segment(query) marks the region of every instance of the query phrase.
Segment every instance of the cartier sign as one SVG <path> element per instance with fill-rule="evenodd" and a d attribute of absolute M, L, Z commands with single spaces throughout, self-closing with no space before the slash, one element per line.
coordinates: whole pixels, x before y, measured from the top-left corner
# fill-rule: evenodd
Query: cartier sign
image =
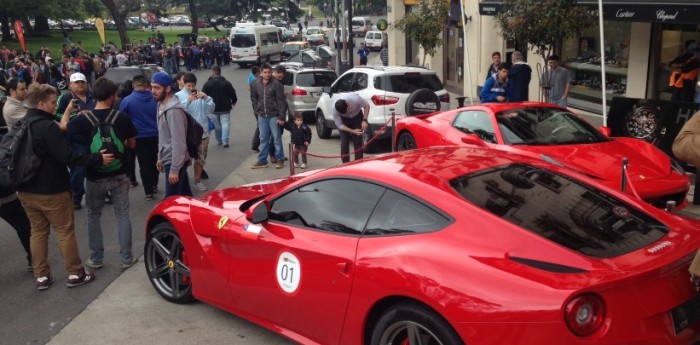
<path fill-rule="evenodd" d="M 618 9 L 615 15 L 616 18 L 632 18 L 634 17 L 636 13 L 632 11 L 622 9 Z"/>

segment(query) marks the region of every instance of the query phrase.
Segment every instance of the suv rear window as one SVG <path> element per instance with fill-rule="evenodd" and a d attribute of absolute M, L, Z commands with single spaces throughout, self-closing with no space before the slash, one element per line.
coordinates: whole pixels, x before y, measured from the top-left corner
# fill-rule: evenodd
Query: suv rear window
<path fill-rule="evenodd" d="M 595 188 L 554 172 L 526 164 L 512 164 L 498 167 L 459 177 L 451 181 L 451 185 L 462 197 L 483 209 L 507 221 L 565 247 L 593 257 L 608 258 L 623 255 L 647 246 L 662 238 L 669 231 L 666 226 L 650 216 Z"/>
<path fill-rule="evenodd" d="M 316 71 L 314 72 L 302 72 L 297 74 L 296 82 L 298 86 L 305 87 L 316 87 L 331 86 L 333 82 L 338 78 L 335 72 L 327 71 Z"/>
<path fill-rule="evenodd" d="M 255 42 L 255 36 L 252 34 L 235 34 L 233 38 L 231 40 L 231 45 L 234 47 L 239 48 L 243 48 L 252 47 L 256 45 Z"/>
<path fill-rule="evenodd" d="M 436 74 L 418 74 L 408 73 L 403 75 L 388 75 L 376 76 L 374 79 L 374 88 L 390 92 L 405 93 L 411 93 L 418 89 L 425 88 L 435 92 L 439 91 L 443 89 L 443 85 L 442 83 Z"/>

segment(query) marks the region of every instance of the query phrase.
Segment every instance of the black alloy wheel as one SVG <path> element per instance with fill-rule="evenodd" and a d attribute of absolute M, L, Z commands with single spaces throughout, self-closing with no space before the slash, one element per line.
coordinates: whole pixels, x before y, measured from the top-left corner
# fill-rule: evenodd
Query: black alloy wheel
<path fill-rule="evenodd" d="M 402 302 L 388 309 L 381 317 L 373 329 L 370 344 L 373 345 L 465 345 L 452 327 L 441 316 L 431 309 L 414 302 Z"/>
<path fill-rule="evenodd" d="M 415 138 L 408 132 L 402 132 L 397 141 L 396 147 L 397 151 L 402 151 L 413 150 L 417 148 L 416 141 L 415 143 Z"/>
<path fill-rule="evenodd" d="M 185 304 L 194 301 L 192 293 L 191 275 L 184 246 L 179 236 L 176 231 L 170 223 L 161 223 L 152 229 L 146 245 L 144 258 L 147 272 L 149 279 L 157 292 L 165 299 L 171 302 L 179 304 Z"/>

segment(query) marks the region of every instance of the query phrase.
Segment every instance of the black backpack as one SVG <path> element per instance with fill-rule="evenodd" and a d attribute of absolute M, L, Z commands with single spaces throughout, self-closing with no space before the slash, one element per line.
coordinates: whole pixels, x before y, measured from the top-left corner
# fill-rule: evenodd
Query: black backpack
<path fill-rule="evenodd" d="M 41 162 L 41 158 L 35 154 L 33 144 L 30 126 L 41 118 L 35 118 L 29 121 L 23 120 L 18 121 L 6 135 L 5 134 L 0 142 L 0 187 L 13 189 L 30 181 L 35 175 L 39 168 Z"/>
<path fill-rule="evenodd" d="M 99 154 L 103 149 L 109 154 L 113 154 L 115 159 L 109 165 L 101 165 L 97 167 L 97 171 L 103 173 L 109 173 L 119 171 L 123 165 L 122 161 L 125 149 L 124 141 L 119 134 L 115 126 L 118 114 L 117 110 L 112 109 L 107 117 L 103 122 L 99 119 L 89 110 L 83 112 L 84 116 L 89 120 L 93 127 L 90 134 L 89 141 L 89 148 L 90 152 Z"/>
<path fill-rule="evenodd" d="M 186 131 L 186 144 L 188 152 L 190 158 L 195 159 L 199 158 L 199 147 L 202 142 L 202 137 L 204 133 L 203 127 L 196 121 L 191 114 L 184 109 L 182 109 L 186 115 L 187 126 Z M 167 113 L 166 115 L 166 123 L 167 121 Z"/>

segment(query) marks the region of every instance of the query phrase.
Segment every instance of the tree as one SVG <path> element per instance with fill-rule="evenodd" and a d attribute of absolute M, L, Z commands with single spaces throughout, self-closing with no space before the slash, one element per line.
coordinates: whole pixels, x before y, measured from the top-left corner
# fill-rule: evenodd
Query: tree
<path fill-rule="evenodd" d="M 102 0 L 102 2 L 112 17 L 115 23 L 115 25 L 119 34 L 122 49 L 126 49 L 126 45 L 130 42 L 128 36 L 126 25 L 126 18 L 129 13 L 138 11 L 141 7 L 141 0 Z"/>
<path fill-rule="evenodd" d="M 496 17 L 500 31 L 504 38 L 528 43 L 532 49 L 546 61 L 547 57 L 556 50 L 557 44 L 567 38 L 578 34 L 585 28 L 589 27 L 595 22 L 596 14 L 590 8 L 577 5 L 577 0 L 504 0 L 501 11 Z"/>
<path fill-rule="evenodd" d="M 405 34 L 408 39 L 417 43 L 422 47 L 424 51 L 422 64 L 425 65 L 427 55 L 434 56 L 438 48 L 442 46 L 443 42 L 442 34 L 445 28 L 448 17 L 448 2 L 439 0 L 420 0 L 419 6 L 417 11 L 405 14 L 405 17 L 394 23 L 392 27 L 401 31 Z"/>

